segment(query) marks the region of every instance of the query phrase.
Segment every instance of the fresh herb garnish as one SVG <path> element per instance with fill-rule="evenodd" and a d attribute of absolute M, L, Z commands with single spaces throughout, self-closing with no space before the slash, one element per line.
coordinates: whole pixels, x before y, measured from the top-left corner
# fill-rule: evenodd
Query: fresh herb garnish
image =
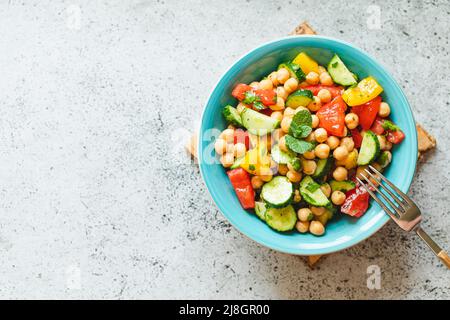
<path fill-rule="evenodd" d="M 249 170 L 254 171 L 256 169 L 254 165 L 252 164 L 249 165 Z"/>
<path fill-rule="evenodd" d="M 266 108 L 266 107 L 263 103 L 259 101 L 255 101 L 254 103 L 253 101 L 253 107 L 258 110 L 262 110 Z"/>
<path fill-rule="evenodd" d="M 313 143 L 302 140 L 297 139 L 294 137 L 290 135 L 286 135 L 285 141 L 288 148 L 293 151 L 300 154 L 304 154 L 306 152 L 313 150 L 315 146 Z"/>
<path fill-rule="evenodd" d="M 295 171 L 299 171 L 302 167 L 302 165 L 300 159 L 296 158 L 294 158 L 289 161 L 289 162 L 291 166 L 292 166 Z"/>
<path fill-rule="evenodd" d="M 308 136 L 311 132 L 312 130 L 312 118 L 310 112 L 307 110 L 301 110 L 295 114 L 292 120 L 289 130 L 289 134 L 296 138 L 304 138 Z"/>
<path fill-rule="evenodd" d="M 241 101 L 246 104 L 251 104 L 257 101 L 257 95 L 252 91 L 246 91 L 244 95 L 244 99 Z"/>
<path fill-rule="evenodd" d="M 388 120 L 384 120 L 382 124 L 382 126 L 385 130 L 396 131 L 401 131 L 401 129 L 396 125 L 392 122 Z"/>

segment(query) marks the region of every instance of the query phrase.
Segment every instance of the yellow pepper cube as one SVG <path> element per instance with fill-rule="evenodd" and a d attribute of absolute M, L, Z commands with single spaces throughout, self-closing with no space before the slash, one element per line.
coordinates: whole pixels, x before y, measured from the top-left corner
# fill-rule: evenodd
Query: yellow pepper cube
<path fill-rule="evenodd" d="M 318 67 L 318 63 L 307 55 L 306 53 L 302 52 L 295 57 L 295 58 L 292 62 L 300 66 L 305 75 L 312 71 L 318 73 L 319 71 Z"/>
<path fill-rule="evenodd" d="M 373 77 L 369 76 L 358 83 L 356 87 L 353 87 L 346 90 L 344 92 L 342 95 L 343 100 L 345 101 L 347 105 L 351 106 L 355 106 L 363 104 L 373 99 L 379 95 L 383 90 L 383 89 Z"/>

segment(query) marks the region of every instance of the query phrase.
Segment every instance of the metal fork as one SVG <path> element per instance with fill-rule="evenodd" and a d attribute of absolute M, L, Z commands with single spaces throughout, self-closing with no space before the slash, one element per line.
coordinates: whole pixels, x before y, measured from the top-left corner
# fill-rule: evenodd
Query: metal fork
<path fill-rule="evenodd" d="M 387 179 L 376 169 L 370 165 L 368 167 L 375 173 L 373 173 L 366 168 L 365 171 L 366 174 L 361 174 L 356 179 L 365 189 L 370 195 L 375 200 L 400 228 L 406 231 L 415 231 L 420 238 L 429 246 L 437 257 L 450 269 L 450 256 L 438 245 L 431 238 L 420 226 L 421 219 L 421 214 L 420 210 L 414 202 L 410 198 Z M 386 202 L 381 201 L 375 194 L 374 190 L 378 192 L 378 193 Z M 391 189 L 388 188 L 380 182 L 384 181 Z M 361 177 L 364 179 L 365 183 L 359 178 Z"/>

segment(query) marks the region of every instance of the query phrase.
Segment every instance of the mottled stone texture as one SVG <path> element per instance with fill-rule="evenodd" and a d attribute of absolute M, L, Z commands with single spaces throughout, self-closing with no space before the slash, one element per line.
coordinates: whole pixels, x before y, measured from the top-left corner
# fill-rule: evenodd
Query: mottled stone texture
<path fill-rule="evenodd" d="M 248 50 L 264 42 L 289 33 L 301 21 L 308 20 L 319 33 L 343 39 L 361 47 L 381 61 L 399 81 L 410 101 L 417 120 L 438 139 L 438 148 L 419 169 L 410 193 L 424 209 L 425 227 L 436 240 L 450 248 L 449 177 L 450 68 L 449 35 L 450 5 L 448 1 L 376 1 L 381 11 L 381 29 L 368 29 L 366 20 L 369 15 L 366 1 L 329 1 L 241 1 L 233 0 L 209 2 L 203 1 L 5 1 L 0 1 L 0 100 L 1 104 L 0 127 L 0 298 L 276 298 L 383 298 L 450 298 L 449 274 L 417 237 L 399 232 L 391 223 L 366 241 L 348 250 L 326 257 L 315 270 L 310 270 L 302 258 L 279 253 L 260 246 L 234 230 L 219 212 L 205 189 L 196 165 L 188 161 L 182 146 L 189 130 L 193 131 L 199 120 L 203 104 L 214 84 L 229 65 Z M 366 286 L 366 267 L 374 263 L 382 269 L 381 290 L 368 290 Z"/>

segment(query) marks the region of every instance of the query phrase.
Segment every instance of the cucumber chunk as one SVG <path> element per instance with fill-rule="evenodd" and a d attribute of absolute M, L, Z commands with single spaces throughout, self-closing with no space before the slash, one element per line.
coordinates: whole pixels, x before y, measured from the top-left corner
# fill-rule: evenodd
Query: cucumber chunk
<path fill-rule="evenodd" d="M 335 54 L 329 63 L 327 68 L 328 72 L 332 78 L 335 83 L 340 84 L 344 86 L 351 86 L 356 84 L 357 82 L 353 73 L 349 71 L 349 70 L 345 65 L 343 61 L 341 60 L 337 54 Z"/>
<path fill-rule="evenodd" d="M 271 156 L 274 161 L 279 164 L 288 164 L 296 158 L 296 154 L 294 152 L 290 151 L 287 152 L 280 150 L 278 143 L 272 147 L 271 152 Z"/>
<path fill-rule="evenodd" d="M 265 203 L 260 201 L 259 202 L 255 202 L 255 213 L 261 220 L 265 221 L 265 214 L 267 209 Z"/>
<path fill-rule="evenodd" d="M 304 81 L 306 78 L 305 74 L 304 73 L 299 65 L 291 62 L 285 62 L 287 63 L 283 63 L 278 66 L 278 70 L 282 68 L 286 68 L 289 72 L 291 77 L 295 78 L 300 82 Z"/>
<path fill-rule="evenodd" d="M 294 228 L 297 221 L 297 216 L 295 211 L 293 207 L 290 205 L 283 208 L 269 208 L 265 213 L 265 220 L 268 225 L 275 230 L 283 232 L 292 230 Z"/>
<path fill-rule="evenodd" d="M 344 192 L 344 193 L 353 189 L 357 186 L 356 185 L 353 181 L 346 180 L 348 181 L 341 181 L 331 180 L 329 183 L 332 191 L 340 191 Z"/>
<path fill-rule="evenodd" d="M 315 180 L 320 180 L 327 175 L 330 171 L 334 162 L 332 157 L 328 157 L 330 158 L 322 159 L 318 160 L 316 169 L 312 176 Z"/>
<path fill-rule="evenodd" d="M 364 165 L 368 165 L 376 159 L 380 152 L 380 145 L 377 136 L 372 131 L 368 130 L 364 134 L 357 160 L 357 163 L 359 166 Z"/>
<path fill-rule="evenodd" d="M 314 206 L 321 207 L 325 207 L 331 204 L 329 200 L 322 191 L 319 184 L 314 181 L 310 176 L 306 176 L 300 183 L 300 192 L 303 199 L 310 204 Z"/>
<path fill-rule="evenodd" d="M 222 112 L 227 122 L 235 126 L 242 127 L 244 127 L 243 126 L 240 114 L 239 113 L 236 108 L 235 108 L 230 105 L 226 105 L 228 106 L 225 106 Z"/>
<path fill-rule="evenodd" d="M 289 205 L 292 199 L 294 192 L 293 186 L 291 182 L 287 178 L 283 176 L 278 176 L 263 185 L 261 193 L 261 197 L 269 206 L 278 208 L 283 207 Z"/>
<path fill-rule="evenodd" d="M 305 107 L 312 101 L 314 97 L 312 92 L 309 90 L 299 89 L 289 95 L 286 101 L 286 106 L 295 109 L 299 107 L 300 106 L 305 106 Z"/>
<path fill-rule="evenodd" d="M 270 133 L 280 125 L 280 121 L 258 112 L 248 108 L 244 108 L 241 114 L 242 124 L 250 133 L 261 136 Z"/>

